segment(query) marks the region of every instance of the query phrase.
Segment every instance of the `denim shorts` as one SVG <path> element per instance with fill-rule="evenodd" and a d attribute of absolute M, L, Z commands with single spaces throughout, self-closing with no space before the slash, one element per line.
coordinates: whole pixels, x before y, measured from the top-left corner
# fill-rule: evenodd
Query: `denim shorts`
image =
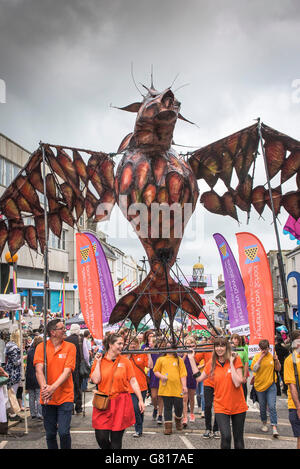
<path fill-rule="evenodd" d="M 291 424 L 294 436 L 295 437 L 300 437 L 300 420 L 297 414 L 297 410 L 295 409 L 289 409 L 289 420 Z"/>

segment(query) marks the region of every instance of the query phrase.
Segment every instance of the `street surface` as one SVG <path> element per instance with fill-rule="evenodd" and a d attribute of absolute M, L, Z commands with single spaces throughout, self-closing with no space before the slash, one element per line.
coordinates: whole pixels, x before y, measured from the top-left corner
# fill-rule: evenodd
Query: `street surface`
<path fill-rule="evenodd" d="M 144 449 L 159 450 L 183 450 L 220 449 L 220 439 L 203 439 L 202 435 L 205 429 L 204 418 L 200 418 L 197 406 L 195 407 L 196 417 L 196 423 L 188 423 L 188 427 L 181 432 L 177 432 L 173 427 L 173 434 L 169 436 L 163 435 L 163 425 L 158 425 L 152 418 L 153 407 L 151 407 L 149 398 L 146 402 L 144 426 L 144 435 L 140 438 L 133 438 L 134 427 L 127 429 L 123 441 L 123 449 L 130 450 Z M 245 428 L 245 449 L 296 449 L 296 440 L 293 436 L 288 418 L 287 399 L 278 396 L 277 401 L 279 439 L 273 439 L 270 429 L 268 433 L 262 433 L 260 429 L 261 425 L 258 408 L 248 399 L 249 409 L 247 413 Z M 25 428 L 24 422 L 16 423 L 11 421 L 8 437 L 0 437 L 0 449 L 47 449 L 44 428 L 42 422 L 31 419 L 28 412 L 28 434 L 24 434 Z M 86 392 L 85 417 L 81 414 L 72 416 L 71 434 L 73 449 L 98 449 L 91 423 L 92 407 L 92 392 Z"/>

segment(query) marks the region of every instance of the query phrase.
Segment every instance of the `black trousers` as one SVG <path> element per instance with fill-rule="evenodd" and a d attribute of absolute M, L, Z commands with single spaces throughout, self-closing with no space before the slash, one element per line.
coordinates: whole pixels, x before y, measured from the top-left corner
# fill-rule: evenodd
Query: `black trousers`
<path fill-rule="evenodd" d="M 96 428 L 95 433 L 96 439 L 98 444 L 101 449 L 121 449 L 122 447 L 122 440 L 124 432 L 124 430 L 120 431 L 102 430 L 97 430 Z"/>
<path fill-rule="evenodd" d="M 204 410 L 205 418 L 205 424 L 206 430 L 212 431 L 212 409 L 214 397 L 214 388 L 210 386 L 205 386 L 204 384 L 204 398 L 205 406 Z M 218 424 L 215 415 L 213 427 L 213 432 L 219 431 L 218 430 Z"/>
<path fill-rule="evenodd" d="M 80 371 L 76 370 L 72 373 L 74 389 L 74 397 L 75 411 L 77 412 L 81 412 L 82 410 L 82 392 L 81 388 L 82 380 L 79 374 L 79 372 Z"/>
<path fill-rule="evenodd" d="M 246 412 L 238 414 L 232 415 L 217 413 L 216 416 L 217 421 L 221 435 L 221 449 L 231 449 L 231 428 L 230 421 L 232 424 L 232 430 L 234 441 L 234 449 L 244 449 L 244 427 Z"/>
<path fill-rule="evenodd" d="M 180 397 L 162 396 L 164 404 L 164 422 L 168 422 L 172 421 L 172 417 L 173 409 L 174 407 L 174 410 L 175 416 L 181 418 L 183 413 L 183 398 Z"/>

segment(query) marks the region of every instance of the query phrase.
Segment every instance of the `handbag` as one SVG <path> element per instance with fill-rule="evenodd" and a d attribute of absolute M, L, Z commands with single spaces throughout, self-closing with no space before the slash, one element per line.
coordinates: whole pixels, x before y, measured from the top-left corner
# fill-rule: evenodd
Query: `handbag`
<path fill-rule="evenodd" d="M 81 378 L 86 379 L 90 376 L 91 369 L 89 365 L 87 364 L 85 360 L 82 360 L 80 363 L 79 370 L 79 374 Z"/>
<path fill-rule="evenodd" d="M 107 394 L 102 393 L 104 392 L 99 391 L 95 391 L 94 394 L 92 406 L 96 408 L 101 411 L 104 411 L 108 409 L 110 400 L 110 395 L 112 387 L 114 377 L 119 361 L 117 359 L 114 365 L 115 369 L 113 374 L 112 379 L 110 386 L 109 393 Z"/>
<path fill-rule="evenodd" d="M 110 399 L 108 395 L 105 394 L 98 391 L 94 393 L 93 403 L 93 407 L 97 408 L 99 410 L 103 411 L 108 409 Z"/>
<path fill-rule="evenodd" d="M 9 377 L 4 376 L 0 376 L 0 387 L 6 385 L 8 383 L 9 379 Z"/>
<path fill-rule="evenodd" d="M 91 368 L 87 363 L 83 356 L 83 342 L 81 338 L 79 341 L 80 357 L 79 374 L 82 379 L 86 379 L 89 378 L 91 370 Z"/>

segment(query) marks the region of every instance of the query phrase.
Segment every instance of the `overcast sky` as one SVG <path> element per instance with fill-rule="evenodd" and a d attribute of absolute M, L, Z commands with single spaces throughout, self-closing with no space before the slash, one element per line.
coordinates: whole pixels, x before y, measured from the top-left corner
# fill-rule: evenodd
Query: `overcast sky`
<path fill-rule="evenodd" d="M 210 1 L 194 0 L 156 0 L 152 1 L 136 0 L 0 0 L 0 78 L 6 83 L 6 104 L 0 104 L 0 131 L 30 151 L 35 150 L 40 141 L 109 152 L 115 152 L 124 136 L 133 130 L 135 115 L 114 109 L 110 105 L 123 106 L 141 99 L 131 77 L 131 63 L 133 63 L 135 80 L 149 86 L 152 63 L 154 72 L 154 83 L 157 89 L 166 89 L 178 74 L 173 90 L 185 84 L 176 94 L 182 105 L 181 112 L 187 118 L 197 123 L 198 127 L 182 122 L 177 123 L 173 139 L 179 144 L 200 147 L 252 124 L 254 119 L 260 116 L 263 122 L 299 140 L 300 91 L 293 87 L 300 78 L 299 58 L 300 54 L 299 28 L 300 12 L 300 0 L 214 0 Z M 223 271 L 212 234 L 217 231 L 224 235 L 236 254 L 235 232 L 250 231 L 259 236 L 267 250 L 277 249 L 270 210 L 266 208 L 261 221 L 253 208 L 250 224 L 246 225 L 246 214 L 239 211 L 240 226 L 232 219 L 208 213 L 199 205 L 179 251 L 180 265 L 186 274 L 191 273 L 192 266 L 200 255 L 207 273 L 219 274 Z M 116 235 L 118 222 L 124 226 L 119 209 L 115 207 L 110 226 L 104 226 L 111 236 L 109 241 L 139 259 L 145 254 L 136 236 L 125 239 Z M 296 248 L 296 242 L 281 234 L 282 249 Z M 258 162 L 257 183 L 265 182 L 262 165 Z M 280 233 L 288 215 L 282 210 L 279 227 Z M 201 191 L 207 190 L 207 185 L 200 184 Z"/>

